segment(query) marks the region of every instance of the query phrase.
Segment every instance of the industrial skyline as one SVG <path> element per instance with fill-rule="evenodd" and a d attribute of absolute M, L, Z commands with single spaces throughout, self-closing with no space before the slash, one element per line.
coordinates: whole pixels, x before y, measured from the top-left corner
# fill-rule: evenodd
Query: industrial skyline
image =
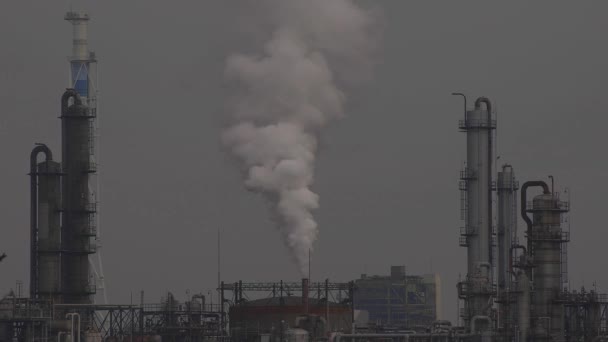
<path fill-rule="evenodd" d="M 449 93 L 486 94 L 495 100 L 499 125 L 497 133 L 500 160 L 515 165 L 518 179 L 535 179 L 554 175 L 559 189 L 571 188 L 573 242 L 569 245 L 571 285 L 608 288 L 608 276 L 597 270 L 592 260 L 602 254 L 601 207 L 605 185 L 598 181 L 608 168 L 601 156 L 606 103 L 601 87 L 608 79 L 603 65 L 607 52 L 600 44 L 606 25 L 599 14 L 603 5 L 553 5 L 546 14 L 542 5 L 445 6 L 450 10 L 437 14 L 431 6 L 379 2 L 386 24 L 381 55 L 372 84 L 349 90 L 348 119 L 333 125 L 323 137 L 315 189 L 324 196 L 317 214 L 323 229 L 312 266 L 313 277 L 349 280 L 361 273 L 381 273 L 387 258 L 406 265 L 416 273 L 441 272 L 444 284 L 455 284 L 458 274 L 465 274 L 463 251 L 457 247 L 459 223 L 458 171 L 465 159 L 463 138 L 453 129 L 461 115 L 461 103 Z M 270 221 L 265 216 L 265 207 L 242 192 L 237 175 L 220 151 L 218 133 L 222 126 L 222 63 L 229 52 L 252 48 L 243 31 L 252 26 L 239 6 L 212 2 L 188 8 L 168 8 L 161 1 L 132 4 L 90 4 L 95 24 L 90 34 L 97 51 L 103 51 L 103 113 L 102 121 L 104 224 L 104 243 L 109 293 L 115 302 L 128 301 L 131 293 L 144 289 L 153 296 L 176 283 L 170 279 L 211 289 L 215 287 L 215 277 L 185 270 L 215 269 L 215 232 L 222 229 L 222 267 L 225 278 L 278 279 L 285 273 L 297 278 Z M 60 19 L 66 10 L 50 4 L 2 3 L 2 39 L 8 45 L 0 60 L 0 112 L 0 152 L 5 158 L 0 185 L 6 195 L 0 199 L 5 236 L 0 250 L 10 255 L 0 266 L 10 276 L 0 279 L 0 290 L 6 292 L 18 280 L 27 280 L 27 194 L 28 150 L 33 142 L 45 142 L 58 151 L 57 97 L 65 86 L 69 28 Z M 455 288 L 445 285 L 444 296 L 448 319 L 455 319 Z M 384 250 L 383 255 L 364 253 L 368 244 Z M 11 18 L 10 12 L 32 13 L 27 18 Z M 219 18 L 233 18 L 243 24 L 238 28 Z M 138 17 L 142 5 L 152 17 Z M 493 22 L 483 15 L 487 11 L 493 14 Z M 141 25 L 133 25 L 133 17 L 140 18 Z M 35 34 L 24 27 L 37 27 Z M 438 252 L 429 254 L 429 245 Z"/>

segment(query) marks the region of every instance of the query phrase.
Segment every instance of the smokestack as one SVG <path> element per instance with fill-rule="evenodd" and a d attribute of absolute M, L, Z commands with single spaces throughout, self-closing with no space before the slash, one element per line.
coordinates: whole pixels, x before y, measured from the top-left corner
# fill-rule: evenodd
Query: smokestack
<path fill-rule="evenodd" d="M 307 278 L 303 278 L 302 281 L 302 303 L 304 310 L 304 314 L 308 315 L 309 313 L 309 279 Z"/>
<path fill-rule="evenodd" d="M 318 236 L 318 225 L 312 213 L 319 207 L 319 195 L 312 191 L 320 131 L 331 121 L 344 116 L 346 99 L 342 86 L 356 79 L 365 79 L 371 66 L 370 60 L 374 44 L 375 19 L 371 11 L 358 7 L 354 0 L 306 0 L 268 0 L 259 2 L 264 5 L 275 30 L 269 34 L 267 41 L 256 54 L 232 54 L 226 60 L 225 78 L 236 87 L 228 109 L 231 122 L 222 135 L 222 142 L 242 164 L 246 188 L 264 195 L 273 211 L 273 216 L 294 259 L 302 277 L 306 277 L 308 266 L 308 254 Z"/>

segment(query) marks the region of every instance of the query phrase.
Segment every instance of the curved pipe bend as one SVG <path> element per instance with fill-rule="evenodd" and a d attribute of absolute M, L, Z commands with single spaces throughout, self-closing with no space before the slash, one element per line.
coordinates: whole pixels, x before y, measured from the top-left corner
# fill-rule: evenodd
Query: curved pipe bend
<path fill-rule="evenodd" d="M 50 149 L 44 144 L 37 144 L 33 149 L 31 152 L 30 157 L 30 171 L 35 173 L 36 168 L 37 164 L 37 157 L 39 153 L 44 153 L 46 162 L 47 161 L 52 161 L 53 159 L 52 153 Z"/>
<path fill-rule="evenodd" d="M 543 181 L 527 181 L 521 186 L 521 190 L 520 192 L 521 196 L 520 205 L 520 212 L 521 216 L 526 223 L 528 231 L 530 231 L 532 224 L 532 222 L 528 216 L 526 212 L 527 194 L 527 189 L 530 187 L 543 187 L 543 194 L 551 194 L 548 185 Z"/>
<path fill-rule="evenodd" d="M 82 103 L 80 96 L 75 89 L 71 88 L 68 88 L 63 94 L 61 98 L 61 113 L 64 114 L 67 110 L 70 97 L 74 99 L 74 104 L 79 105 L 83 104 Z"/>
<path fill-rule="evenodd" d="M 475 108 L 477 109 L 481 109 L 481 104 L 484 103 L 485 103 L 487 111 L 491 116 L 492 109 L 492 105 L 490 100 L 486 97 L 480 97 L 476 99 L 475 104 Z"/>

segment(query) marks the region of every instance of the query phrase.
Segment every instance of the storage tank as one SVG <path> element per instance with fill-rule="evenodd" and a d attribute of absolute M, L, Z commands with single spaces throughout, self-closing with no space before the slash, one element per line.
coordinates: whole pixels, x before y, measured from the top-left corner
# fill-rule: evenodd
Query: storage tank
<path fill-rule="evenodd" d="M 330 302 L 328 304 L 324 299 L 308 298 L 308 315 L 304 314 L 306 309 L 301 296 L 288 296 L 286 297 L 274 297 L 242 302 L 229 308 L 229 314 L 230 330 L 233 341 L 252 341 L 264 334 L 271 334 L 276 337 L 283 336 L 285 339 L 288 330 L 296 328 L 303 328 L 313 336 L 322 337 L 326 335 L 327 331 L 335 331 L 350 332 L 352 327 L 352 310 L 349 305 Z M 329 317 L 329 322 L 325 322 L 325 317 Z"/>

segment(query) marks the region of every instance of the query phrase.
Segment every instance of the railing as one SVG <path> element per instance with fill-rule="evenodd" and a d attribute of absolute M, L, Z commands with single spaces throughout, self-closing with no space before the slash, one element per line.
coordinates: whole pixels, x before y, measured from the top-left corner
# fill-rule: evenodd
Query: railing
<path fill-rule="evenodd" d="M 488 294 L 496 294 L 496 285 L 488 283 L 484 284 L 480 283 L 472 283 L 467 281 L 463 281 L 457 284 L 458 294 L 460 298 L 464 298 L 471 295 Z"/>
<path fill-rule="evenodd" d="M 468 247 L 468 240 L 467 236 L 459 236 L 459 245 L 462 247 Z"/>
<path fill-rule="evenodd" d="M 462 181 L 459 181 L 459 190 L 464 191 L 466 191 L 468 188 L 468 181 L 464 180 L 460 180 Z"/>
<path fill-rule="evenodd" d="M 570 203 L 566 201 L 556 200 L 552 201 L 547 201 L 543 203 L 549 202 L 550 204 L 549 206 L 545 205 L 539 205 L 537 201 L 535 206 L 535 201 L 527 201 L 526 206 L 527 211 L 553 211 L 566 212 L 570 210 Z"/>
<path fill-rule="evenodd" d="M 496 120 L 492 120 L 488 121 L 487 119 L 469 119 L 465 120 L 459 120 L 459 129 L 464 130 L 472 128 L 484 128 L 495 129 L 496 127 Z"/>
<path fill-rule="evenodd" d="M 97 246 L 95 242 L 93 242 L 89 241 L 82 251 L 83 252 L 89 254 L 93 254 L 97 252 Z"/>
<path fill-rule="evenodd" d="M 471 236 L 476 235 L 476 227 L 464 226 L 462 227 L 460 227 L 460 235 L 463 236 Z"/>
<path fill-rule="evenodd" d="M 506 179 L 508 180 L 502 180 L 504 181 L 498 183 L 497 188 L 497 189 L 502 190 L 515 190 L 519 189 L 519 181 L 514 180 L 510 179 Z"/>
<path fill-rule="evenodd" d="M 97 227 L 93 224 L 88 224 L 90 225 L 82 230 L 82 235 L 87 236 L 97 236 Z"/>
<path fill-rule="evenodd" d="M 82 199 L 78 204 L 77 211 L 81 211 L 89 213 L 95 213 L 97 210 L 97 203 L 95 202 L 90 202 L 90 201 L 86 199 Z"/>
<path fill-rule="evenodd" d="M 460 179 L 465 180 L 476 179 L 476 175 L 475 171 L 467 167 L 464 168 L 464 169 L 460 171 Z"/>
<path fill-rule="evenodd" d="M 545 241 L 566 242 L 570 242 L 570 232 L 566 231 L 560 231 L 562 230 L 556 231 L 546 230 L 532 229 L 532 231 L 527 233 L 528 239 L 536 241 Z"/>
<path fill-rule="evenodd" d="M 97 171 L 97 165 L 95 162 L 91 161 L 84 161 L 86 162 L 82 162 L 81 166 L 82 172 L 87 173 L 93 173 Z"/>

